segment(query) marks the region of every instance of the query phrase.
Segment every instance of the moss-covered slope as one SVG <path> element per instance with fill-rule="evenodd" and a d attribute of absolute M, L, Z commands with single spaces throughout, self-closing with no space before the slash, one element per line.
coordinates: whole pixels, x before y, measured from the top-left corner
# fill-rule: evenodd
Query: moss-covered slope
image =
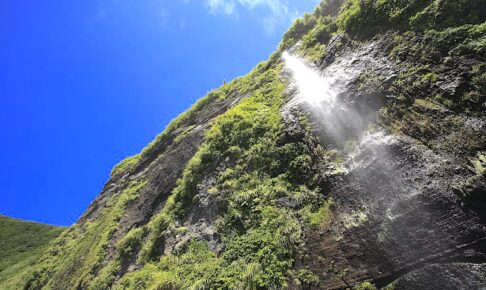
<path fill-rule="evenodd" d="M 76 224 L 63 233 L 38 261 L 33 274 L 23 282 L 26 289 L 293 289 L 358 287 L 372 289 L 368 279 L 382 287 L 403 276 L 403 285 L 413 285 L 413 279 L 404 276 L 419 270 L 424 264 L 438 262 L 486 262 L 482 241 L 484 233 L 484 154 L 486 150 L 485 97 L 486 8 L 483 0 L 439 1 L 348 0 L 329 0 L 321 3 L 314 12 L 296 21 L 285 35 L 277 52 L 250 72 L 212 92 L 175 120 L 141 153 L 118 164 L 102 192 Z M 382 157 L 393 169 L 386 173 L 399 176 L 394 183 L 383 184 L 383 173 L 354 135 L 341 146 L 334 144 L 322 134 L 319 121 L 303 107 L 290 105 L 295 92 L 289 86 L 291 79 L 280 57 L 285 49 L 308 60 L 312 66 L 323 71 L 339 60 L 346 60 L 349 55 L 359 56 L 357 60 L 345 62 L 359 73 L 348 85 L 343 102 L 358 111 L 364 108 L 373 113 L 364 125 L 366 137 L 382 131 L 398 140 L 384 149 L 394 153 Z M 352 165 L 361 153 L 367 167 L 358 173 Z M 471 269 L 470 277 L 478 277 Z"/>

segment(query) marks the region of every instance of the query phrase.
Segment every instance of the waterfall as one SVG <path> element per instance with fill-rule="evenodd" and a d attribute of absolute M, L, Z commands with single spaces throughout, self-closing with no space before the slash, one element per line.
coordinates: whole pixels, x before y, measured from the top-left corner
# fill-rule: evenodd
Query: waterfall
<path fill-rule="evenodd" d="M 284 52 L 282 56 L 285 61 L 286 67 L 293 75 L 294 84 L 298 91 L 298 98 L 303 102 L 307 103 L 308 105 L 322 107 L 323 109 L 333 105 L 339 92 L 332 86 L 335 82 L 335 79 L 329 78 L 324 78 L 319 72 L 312 68 L 298 57 L 290 55 L 288 52 Z"/>
<path fill-rule="evenodd" d="M 360 112 L 353 106 L 344 102 L 343 99 L 346 95 L 348 85 L 359 76 L 360 70 L 352 65 L 358 56 L 352 55 L 334 63 L 321 72 L 317 69 L 312 67 L 299 57 L 284 52 L 282 56 L 284 60 L 286 69 L 292 76 L 292 85 L 296 92 L 293 102 L 300 104 L 308 111 L 312 113 L 313 120 L 322 128 L 325 135 L 323 139 L 330 141 L 339 147 L 344 146 L 346 142 L 350 140 L 355 141 L 360 138 L 367 128 L 370 123 L 375 120 L 375 113 L 370 110 L 365 110 Z"/>
<path fill-rule="evenodd" d="M 296 91 L 290 105 L 300 105 L 307 111 L 311 113 L 311 118 L 323 135 L 320 139 L 342 149 L 349 140 L 357 145 L 353 151 L 348 154 L 351 168 L 365 167 L 368 162 L 364 162 L 363 155 L 368 159 L 384 159 L 382 154 L 387 154 L 385 147 L 391 144 L 396 140 L 381 129 L 369 130 L 370 125 L 376 121 L 376 112 L 362 107 L 358 110 L 355 105 L 346 98 L 350 92 L 349 85 L 358 78 L 364 68 L 370 64 L 370 60 L 367 56 L 367 49 L 338 59 L 322 71 L 309 64 L 304 60 L 287 52 L 282 53 L 286 71 L 291 77 L 291 87 Z M 357 63 L 363 59 L 367 62 L 363 65 Z"/>

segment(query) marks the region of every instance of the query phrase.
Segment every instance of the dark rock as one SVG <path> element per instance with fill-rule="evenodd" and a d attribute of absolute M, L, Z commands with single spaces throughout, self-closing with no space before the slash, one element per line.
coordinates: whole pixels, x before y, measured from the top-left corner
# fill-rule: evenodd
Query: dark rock
<path fill-rule="evenodd" d="M 486 264 L 460 263 L 451 263 L 449 264 L 433 264 L 425 266 L 423 268 L 415 270 L 405 275 L 397 280 L 393 284 L 395 290 L 412 290 L 419 289 L 442 290 L 463 290 L 485 289 L 486 281 Z"/>
<path fill-rule="evenodd" d="M 381 78 L 382 90 L 387 91 L 394 83 L 405 64 L 392 61 L 385 54 L 389 36 L 378 37 L 374 41 L 355 48 L 337 48 L 343 39 L 337 36 L 330 44 L 329 56 L 321 67 L 325 75 L 335 62 L 349 67 L 350 75 L 339 98 L 345 105 L 353 108 L 353 114 L 364 122 L 360 129 L 369 133 L 349 135 L 347 140 L 361 140 L 353 151 L 342 151 L 346 160 L 346 173 L 332 178 L 323 172 L 323 178 L 329 182 L 333 200 L 332 214 L 333 219 L 328 231 L 306 230 L 306 255 L 297 261 L 296 268 L 309 268 L 320 275 L 322 289 L 343 289 L 370 279 L 381 288 L 397 279 L 394 289 L 486 289 L 484 266 L 479 263 L 486 263 L 486 232 L 484 224 L 486 208 L 485 179 L 465 170 L 464 163 L 468 161 L 467 156 L 473 156 L 486 147 L 486 136 L 484 129 L 485 119 L 461 115 L 439 105 L 430 104 L 422 106 L 405 103 L 398 107 L 378 89 L 368 87 L 364 90 L 358 91 L 362 81 L 355 72 L 372 71 Z M 436 83 L 432 82 L 423 90 L 405 85 L 394 92 L 416 98 L 439 92 L 445 95 L 459 96 L 468 90 L 469 81 L 461 75 L 466 68 L 462 63 L 455 68 L 442 72 Z M 382 108 L 400 111 L 393 121 L 400 124 L 402 132 L 398 136 L 381 127 L 390 128 L 387 123 L 390 119 L 376 119 L 376 115 L 365 114 Z M 323 147 L 341 149 L 329 141 L 325 126 L 315 116 L 311 116 L 313 126 Z M 420 82 L 422 77 L 412 76 L 409 82 Z M 324 258 L 326 265 L 332 265 L 332 271 L 320 265 Z M 475 196 L 468 204 L 461 196 Z M 440 61 L 440 55 L 431 55 L 432 61 Z M 367 129 L 368 124 L 374 124 L 377 128 L 371 131 Z M 409 113 L 417 119 L 403 119 Z M 422 126 L 420 122 L 430 122 L 430 127 Z M 460 195 L 455 187 L 462 185 Z"/>

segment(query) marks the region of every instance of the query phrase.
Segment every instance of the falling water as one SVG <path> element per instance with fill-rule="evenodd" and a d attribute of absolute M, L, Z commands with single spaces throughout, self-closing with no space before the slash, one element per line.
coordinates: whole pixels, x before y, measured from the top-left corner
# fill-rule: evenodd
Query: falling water
<path fill-rule="evenodd" d="M 335 80 L 330 78 L 326 79 L 315 70 L 300 59 L 291 55 L 287 52 L 282 53 L 287 67 L 293 74 L 294 84 L 298 90 L 298 97 L 301 101 L 313 106 L 318 106 L 327 107 L 332 106 L 339 92 L 334 88 L 332 86 Z"/>
<path fill-rule="evenodd" d="M 348 102 L 344 100 L 349 92 L 348 85 L 359 76 L 361 67 L 355 65 L 358 56 L 352 55 L 333 63 L 322 72 L 308 64 L 304 60 L 285 52 L 282 56 L 285 62 L 286 69 L 292 77 L 292 86 L 295 91 L 291 106 L 300 105 L 310 112 L 314 123 L 324 129 L 324 141 L 329 138 L 333 141 L 333 146 L 343 145 L 347 141 L 354 141 L 354 149 L 346 151 L 346 172 L 352 172 L 363 190 L 373 192 L 381 192 L 376 188 L 381 188 L 382 192 L 393 192 L 400 194 L 400 198 L 392 199 L 381 205 L 385 207 L 386 216 L 389 222 L 395 218 L 394 213 L 402 200 L 409 198 L 416 194 L 416 190 L 405 185 L 398 172 L 393 165 L 388 163 L 393 158 L 389 148 L 397 142 L 396 138 L 386 133 L 383 129 L 377 128 L 369 130 L 369 126 L 377 116 L 372 114 L 370 110 L 357 110 Z M 370 184 L 369 180 L 375 180 L 375 182 Z M 383 227 L 388 225 L 386 220 Z M 375 198 L 381 198 L 378 194 Z M 366 204 L 367 208 L 372 205 Z"/>
<path fill-rule="evenodd" d="M 353 56 L 340 60 L 326 68 L 322 73 L 317 69 L 312 67 L 300 58 L 284 52 L 282 56 L 285 62 L 285 66 L 287 70 L 292 76 L 292 85 L 296 92 L 293 102 L 302 105 L 306 110 L 310 111 L 315 122 L 319 124 L 325 135 L 323 139 L 330 141 L 335 145 L 342 147 L 349 140 L 359 139 L 369 125 L 375 118 L 374 112 L 370 110 L 359 111 L 353 106 L 345 103 L 342 99 L 346 94 L 348 85 L 359 75 L 360 71 L 352 65 L 357 57 Z"/>
<path fill-rule="evenodd" d="M 357 65 L 357 60 L 366 58 L 367 51 L 349 55 L 345 58 L 340 58 L 321 72 L 321 71 L 307 63 L 302 59 L 287 52 L 282 54 L 287 72 L 292 76 L 291 86 L 296 91 L 290 105 L 299 105 L 311 113 L 311 118 L 318 127 L 317 129 L 322 133 L 321 139 L 324 143 L 343 148 L 347 141 L 352 141 L 358 146 L 348 155 L 350 162 L 349 169 L 363 168 L 374 160 L 383 160 L 386 153 L 385 147 L 393 143 L 395 139 L 380 129 L 368 130 L 370 126 L 376 119 L 376 112 L 371 109 L 361 107 L 359 111 L 351 102 L 345 100 L 349 92 L 349 86 L 362 72 L 363 66 Z M 388 168 L 383 171 L 391 170 Z"/>

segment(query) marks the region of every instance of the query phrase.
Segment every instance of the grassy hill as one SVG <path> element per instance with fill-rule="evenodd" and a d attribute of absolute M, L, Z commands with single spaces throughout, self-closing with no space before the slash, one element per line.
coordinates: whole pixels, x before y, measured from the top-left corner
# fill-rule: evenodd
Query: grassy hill
<path fill-rule="evenodd" d="M 0 243 L 0 284 L 5 289 L 15 289 L 17 284 L 23 280 L 22 278 L 30 272 L 31 266 L 44 251 L 51 241 L 57 237 L 63 232 L 65 228 L 47 225 L 38 223 L 19 220 L 0 215 L 0 239 L 3 243 Z"/>

